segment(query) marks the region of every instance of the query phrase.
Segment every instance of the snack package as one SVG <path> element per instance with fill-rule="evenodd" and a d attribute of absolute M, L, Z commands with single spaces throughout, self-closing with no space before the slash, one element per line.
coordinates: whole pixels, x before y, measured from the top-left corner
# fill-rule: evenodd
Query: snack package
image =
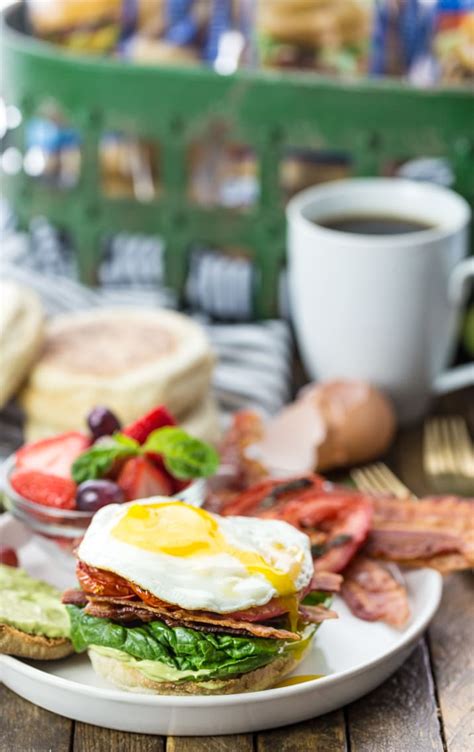
<path fill-rule="evenodd" d="M 77 131 L 61 122 L 52 118 L 36 117 L 30 120 L 26 127 L 26 150 L 24 160 L 24 169 L 30 176 L 43 180 L 60 188 L 72 188 L 79 181 L 81 155 L 80 151 L 81 139 Z"/>
<path fill-rule="evenodd" d="M 474 0 L 438 0 L 437 7 L 433 43 L 433 51 L 437 66 L 439 79 L 444 82 L 453 82 L 472 81 L 474 74 Z"/>
<path fill-rule="evenodd" d="M 366 71 L 367 64 L 373 3 L 369 0 L 258 0 L 256 24 L 261 64 L 265 67 L 310 69 L 325 73 L 356 74 Z"/>
<path fill-rule="evenodd" d="M 156 176 L 154 168 L 156 161 L 153 145 L 133 137 L 128 137 L 121 133 L 111 132 L 105 134 L 101 140 L 99 149 L 100 155 L 100 168 L 102 187 L 105 195 L 109 197 L 132 197 L 141 202 L 151 201 L 154 197 L 156 192 Z"/>
<path fill-rule="evenodd" d="M 76 51 L 95 53 L 105 53 L 114 49 L 120 37 L 122 18 L 122 0 L 93 0 L 93 2 L 84 2 L 84 0 L 28 0 L 27 6 L 28 16 L 34 35 Z"/>
<path fill-rule="evenodd" d="M 369 72 L 374 75 L 403 76 L 408 75 L 414 83 L 421 84 L 431 83 L 435 76 L 432 60 L 431 46 L 436 10 L 436 0 L 378 0 L 375 6 Z"/>
<path fill-rule="evenodd" d="M 234 73 L 241 64 L 249 65 L 255 62 L 253 42 L 254 36 L 255 5 L 254 0 L 211 0 L 212 7 L 208 26 L 207 39 L 205 49 L 205 59 L 219 73 L 226 75 Z"/>
<path fill-rule="evenodd" d="M 210 6 L 208 0 L 138 0 L 136 5 L 135 32 L 127 41 L 121 51 L 130 60 L 144 64 L 176 64 L 197 62 L 202 58 Z"/>

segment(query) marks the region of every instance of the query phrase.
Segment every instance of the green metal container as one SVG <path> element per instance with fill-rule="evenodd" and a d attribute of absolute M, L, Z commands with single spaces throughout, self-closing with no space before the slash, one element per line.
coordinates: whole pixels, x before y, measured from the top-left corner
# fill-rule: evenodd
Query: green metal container
<path fill-rule="evenodd" d="M 7 102 L 18 106 L 27 122 L 43 99 L 54 98 L 82 138 L 82 162 L 79 182 L 71 191 L 60 191 L 37 182 L 22 173 L 4 180 L 6 192 L 23 222 L 40 213 L 69 232 L 74 241 L 82 280 L 94 284 L 104 237 L 115 231 L 141 232 L 159 235 L 165 242 L 166 281 L 181 293 L 185 283 L 190 248 L 196 243 L 212 248 L 246 248 L 255 265 L 254 311 L 257 317 L 273 316 L 277 309 L 277 279 L 285 258 L 285 227 L 284 202 L 280 185 L 280 162 L 286 146 L 338 150 L 352 154 L 354 175 L 378 175 L 388 160 L 441 155 L 451 159 L 456 181 L 454 188 L 472 202 L 474 198 L 474 98 L 467 88 L 420 90 L 388 81 L 363 81 L 345 82 L 323 79 L 312 74 L 241 71 L 231 76 L 220 76 L 205 67 L 180 69 L 140 66 L 116 60 L 74 54 L 26 35 L 22 6 L 14 6 L 5 12 L 2 34 L 3 91 Z M 261 192 L 257 204 L 246 211 L 195 206 L 188 197 L 187 148 L 213 122 L 223 123 L 239 140 L 255 149 Z M 155 201 L 147 203 L 105 197 L 100 189 L 98 155 L 101 136 L 111 129 L 158 142 L 161 190 Z M 17 131 L 18 147 L 24 148 L 24 134 L 21 127 Z"/>

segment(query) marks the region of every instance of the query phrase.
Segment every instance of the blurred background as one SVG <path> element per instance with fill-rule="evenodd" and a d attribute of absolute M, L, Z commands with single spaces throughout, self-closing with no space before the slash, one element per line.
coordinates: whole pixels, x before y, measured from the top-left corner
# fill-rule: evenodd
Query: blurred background
<path fill-rule="evenodd" d="M 473 83 L 474 79 L 474 4 L 467 0 L 91 0 L 31 0 L 21 3 L 3 3 L 0 129 L 2 276 L 37 292 L 47 316 L 99 306 L 168 307 L 181 309 L 204 325 L 218 359 L 211 385 L 223 412 L 254 405 L 273 415 L 289 398 L 294 387 L 294 352 L 287 284 L 285 207 L 288 200 L 304 188 L 347 177 L 381 176 L 431 182 L 455 190 L 472 204 L 474 193 Z M 474 350 L 474 314 L 471 301 L 462 316 L 455 356 L 457 365 L 470 365 Z M 18 431 L 18 412 L 10 406 L 2 414 L 10 432 Z"/>

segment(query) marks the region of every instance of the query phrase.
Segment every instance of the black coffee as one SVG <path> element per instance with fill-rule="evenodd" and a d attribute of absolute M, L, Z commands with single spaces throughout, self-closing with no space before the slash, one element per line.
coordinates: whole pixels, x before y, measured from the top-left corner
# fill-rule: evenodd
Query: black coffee
<path fill-rule="evenodd" d="M 410 219 L 404 217 L 372 214 L 356 214 L 352 215 L 343 215 L 330 217 L 315 221 L 316 224 L 325 228 L 342 232 L 355 234 L 378 235 L 383 236 L 404 234 L 428 230 L 433 228 L 434 225 L 416 220 Z"/>

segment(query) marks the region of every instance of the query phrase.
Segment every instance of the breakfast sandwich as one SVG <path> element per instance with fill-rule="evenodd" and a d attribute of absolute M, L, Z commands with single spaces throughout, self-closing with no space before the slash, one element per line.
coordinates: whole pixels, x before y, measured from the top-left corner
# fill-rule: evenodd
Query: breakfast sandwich
<path fill-rule="evenodd" d="M 321 621 L 337 616 L 328 607 L 330 590 L 337 589 L 340 577 L 326 573 L 314 573 L 308 536 L 283 521 L 238 517 L 224 518 L 182 502 L 159 497 L 149 500 L 106 506 L 96 513 L 78 550 L 77 577 L 81 589 L 68 591 L 62 596 L 70 613 L 72 643 L 78 653 L 87 650 L 95 671 L 104 678 L 126 690 L 160 694 L 225 694 L 266 689 L 301 662 Z"/>
<path fill-rule="evenodd" d="M 53 433 L 83 429 L 83 417 L 96 404 L 107 404 L 124 424 L 130 423 L 157 404 L 164 403 L 179 420 L 204 402 L 209 392 L 214 357 L 203 328 L 188 317 L 172 311 L 130 307 L 96 309 L 57 316 L 48 323 L 42 352 L 20 397 L 28 424 L 35 426 L 36 436 L 40 435 L 42 425 Z"/>

